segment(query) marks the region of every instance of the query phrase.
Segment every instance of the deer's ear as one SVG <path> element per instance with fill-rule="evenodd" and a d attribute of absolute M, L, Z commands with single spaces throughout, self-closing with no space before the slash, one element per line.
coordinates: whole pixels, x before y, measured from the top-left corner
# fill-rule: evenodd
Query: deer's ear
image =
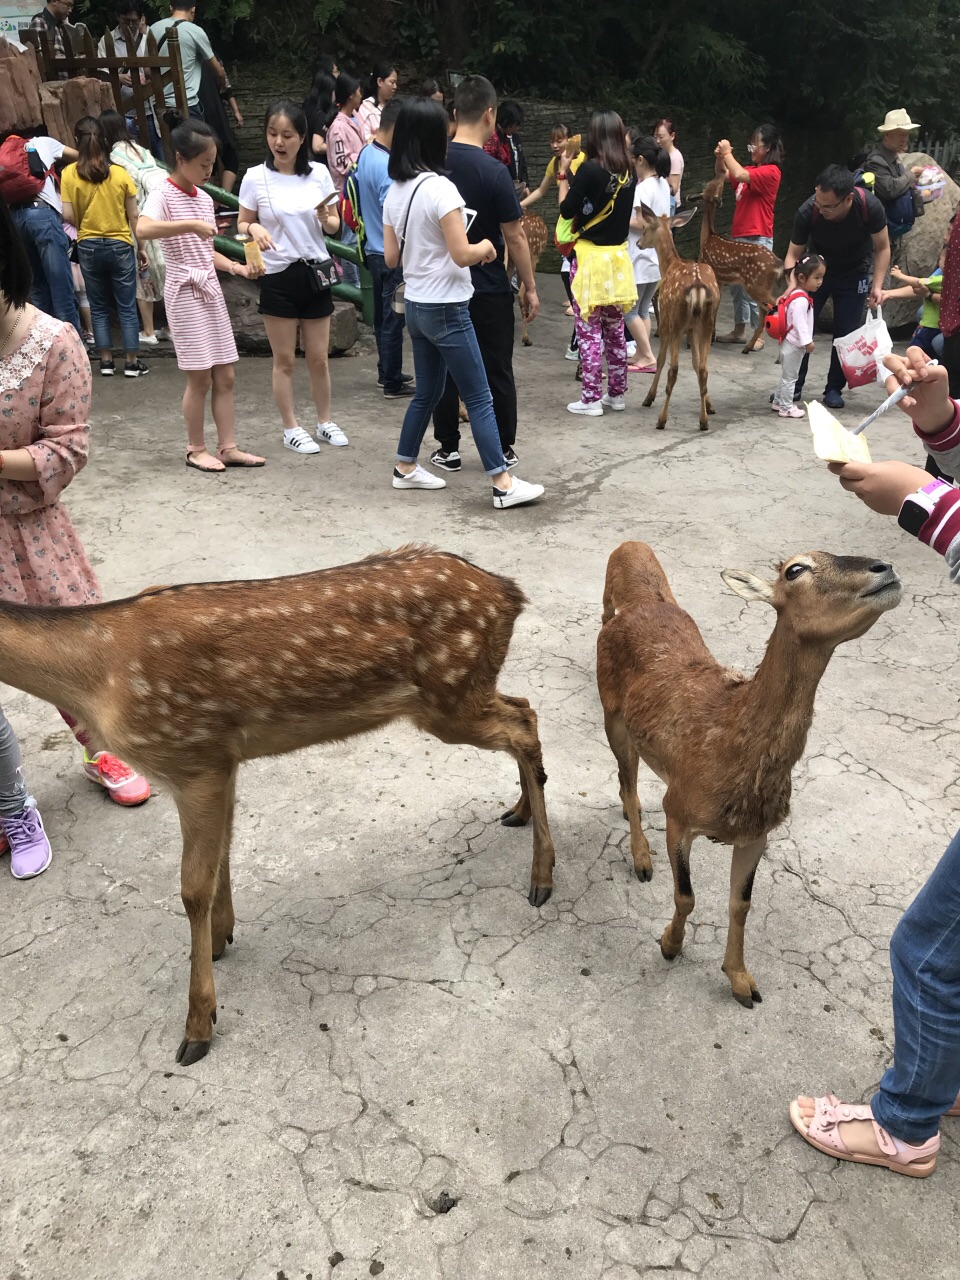
<path fill-rule="evenodd" d="M 693 208 L 687 208 L 669 218 L 669 224 L 671 228 L 680 228 L 687 225 L 692 219 L 697 211 Z"/>
<path fill-rule="evenodd" d="M 746 571 L 733 569 L 728 569 L 721 572 L 721 576 L 726 585 L 739 596 L 748 601 L 758 601 L 771 602 L 774 594 L 774 588 L 773 584 Z"/>

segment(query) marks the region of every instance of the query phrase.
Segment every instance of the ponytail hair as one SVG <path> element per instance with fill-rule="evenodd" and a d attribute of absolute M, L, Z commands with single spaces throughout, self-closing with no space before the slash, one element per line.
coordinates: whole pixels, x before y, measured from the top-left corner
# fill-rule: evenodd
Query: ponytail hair
<path fill-rule="evenodd" d="M 219 141 L 213 129 L 205 121 L 190 117 L 183 119 L 176 116 L 176 124 L 171 123 L 170 142 L 175 158 L 177 154 L 187 161 L 195 159 L 204 153 L 212 142 L 219 146 Z"/>
<path fill-rule="evenodd" d="M 379 104 L 379 90 L 378 81 L 387 79 L 396 68 L 396 64 L 386 59 L 381 59 L 374 63 L 370 76 L 369 89 L 369 95 L 375 104 Z"/>
<path fill-rule="evenodd" d="M 110 169 L 109 149 L 99 120 L 91 116 L 83 116 L 77 122 L 73 131 L 79 154 L 77 170 L 83 181 L 99 184 L 109 179 Z"/>
<path fill-rule="evenodd" d="M 643 159 L 655 172 L 659 178 L 668 178 L 671 166 L 669 154 L 658 144 L 652 136 L 646 135 L 633 141 L 632 150 L 635 159 Z"/>

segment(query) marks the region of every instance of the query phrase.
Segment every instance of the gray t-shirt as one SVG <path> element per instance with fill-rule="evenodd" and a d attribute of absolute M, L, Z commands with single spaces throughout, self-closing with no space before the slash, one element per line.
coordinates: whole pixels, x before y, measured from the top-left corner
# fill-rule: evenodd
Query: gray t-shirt
<path fill-rule="evenodd" d="M 166 18 L 153 23 L 150 30 L 158 44 L 161 55 L 168 53 L 168 40 L 161 41 L 165 31 L 177 22 L 177 35 L 179 39 L 187 102 L 188 106 L 195 106 L 199 100 L 202 66 L 214 56 L 208 37 L 202 28 L 193 22 Z M 171 83 L 164 91 L 166 107 L 176 107 L 175 88 Z"/>

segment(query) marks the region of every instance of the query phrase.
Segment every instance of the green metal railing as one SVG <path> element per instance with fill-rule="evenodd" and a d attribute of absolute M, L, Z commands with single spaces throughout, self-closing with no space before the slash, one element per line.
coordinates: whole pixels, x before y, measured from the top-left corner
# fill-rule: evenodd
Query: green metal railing
<path fill-rule="evenodd" d="M 328 237 L 325 242 L 331 254 L 339 259 L 353 263 L 359 268 L 360 286 L 341 283 L 333 286 L 332 292 L 335 297 L 353 304 L 361 314 L 365 323 L 373 326 L 373 291 L 372 278 L 367 268 L 363 265 L 357 248 Z M 245 259 L 243 246 L 232 237 L 216 236 L 214 240 L 215 248 L 226 256 L 241 262 Z M 239 202 L 236 196 L 212 184 L 207 184 L 202 188 L 217 203 L 236 213 L 239 209 Z"/>

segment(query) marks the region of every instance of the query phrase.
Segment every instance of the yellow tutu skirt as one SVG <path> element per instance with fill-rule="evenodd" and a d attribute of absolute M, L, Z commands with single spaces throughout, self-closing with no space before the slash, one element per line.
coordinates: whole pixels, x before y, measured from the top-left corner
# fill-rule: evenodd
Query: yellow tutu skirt
<path fill-rule="evenodd" d="M 579 238 L 576 243 L 577 270 L 570 286 L 582 315 L 587 316 L 591 311 L 604 306 L 617 306 L 627 313 L 633 306 L 638 298 L 632 263 L 625 243 L 617 246 L 597 245 Z"/>

